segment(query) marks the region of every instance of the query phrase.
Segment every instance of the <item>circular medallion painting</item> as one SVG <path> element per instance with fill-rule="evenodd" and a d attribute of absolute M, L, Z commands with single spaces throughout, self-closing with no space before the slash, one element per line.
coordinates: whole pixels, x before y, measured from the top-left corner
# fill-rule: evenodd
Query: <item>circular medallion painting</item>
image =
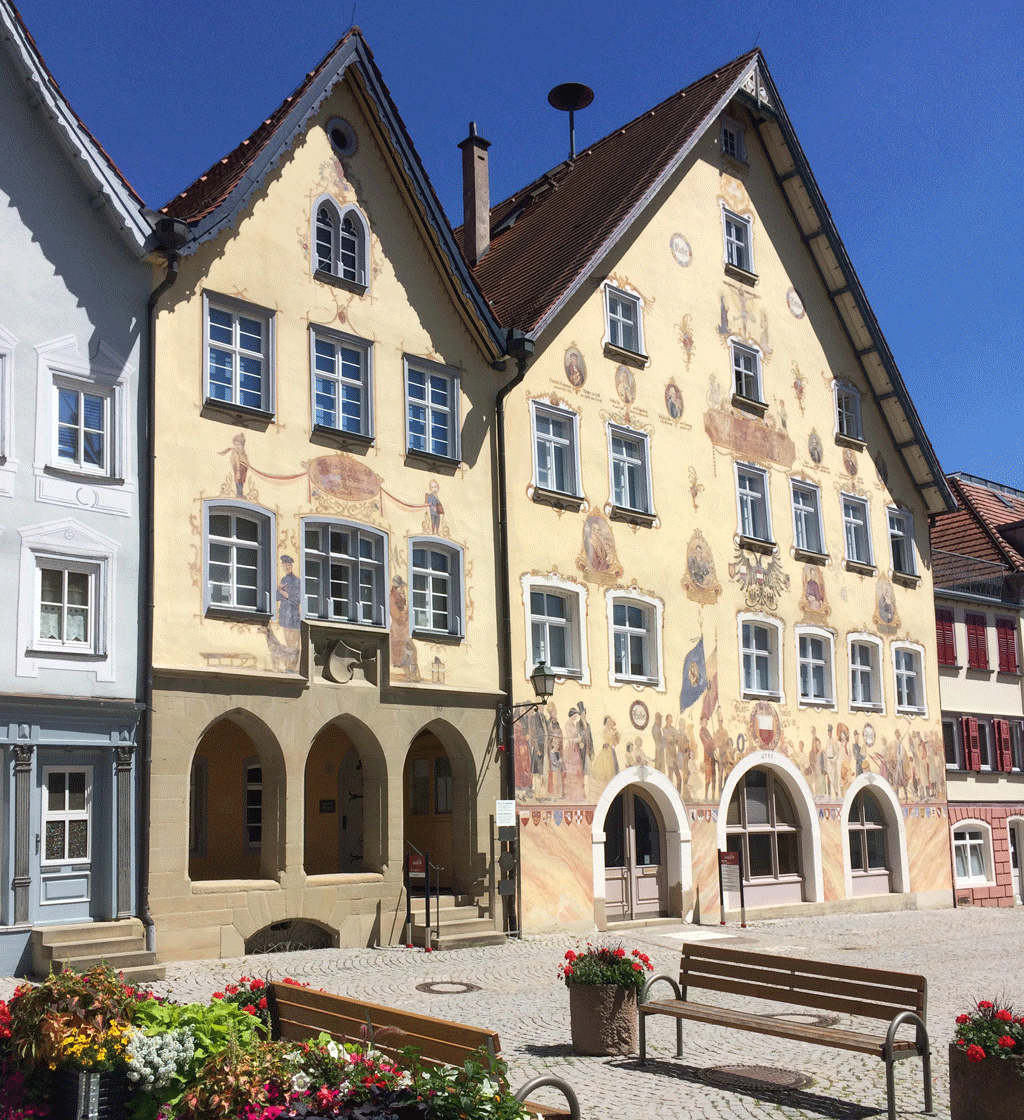
<path fill-rule="evenodd" d="M 564 365 L 566 378 L 575 389 L 583 386 L 587 377 L 587 370 L 585 361 L 579 350 L 571 346 L 565 353 Z"/>
<path fill-rule="evenodd" d="M 648 724 L 649 714 L 648 708 L 644 702 L 640 700 L 634 700 L 629 709 L 629 714 L 632 725 L 638 730 L 644 730 Z"/>
<path fill-rule="evenodd" d="M 688 267 L 692 261 L 692 252 L 691 247 L 686 238 L 680 233 L 674 233 L 670 239 L 670 248 L 673 255 L 678 264 L 682 267 Z"/>
<path fill-rule="evenodd" d="M 804 317 L 805 313 L 801 298 L 795 289 L 791 287 L 787 290 L 786 297 L 787 307 L 794 316 L 799 319 Z"/>
<path fill-rule="evenodd" d="M 618 395 L 624 404 L 630 405 L 636 400 L 636 385 L 633 373 L 627 366 L 619 365 L 616 370 L 615 377 L 615 385 Z"/>

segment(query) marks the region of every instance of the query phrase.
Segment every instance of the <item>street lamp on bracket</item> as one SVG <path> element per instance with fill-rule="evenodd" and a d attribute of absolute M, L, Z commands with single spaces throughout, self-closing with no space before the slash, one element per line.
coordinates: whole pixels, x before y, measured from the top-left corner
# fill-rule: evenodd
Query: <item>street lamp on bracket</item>
<path fill-rule="evenodd" d="M 515 724 L 531 712 L 541 707 L 553 695 L 556 678 L 555 674 L 542 659 L 536 665 L 529 677 L 537 699 L 534 703 L 526 702 L 514 704 L 500 704 L 498 710 L 501 727 L 504 733 L 510 734 Z"/>

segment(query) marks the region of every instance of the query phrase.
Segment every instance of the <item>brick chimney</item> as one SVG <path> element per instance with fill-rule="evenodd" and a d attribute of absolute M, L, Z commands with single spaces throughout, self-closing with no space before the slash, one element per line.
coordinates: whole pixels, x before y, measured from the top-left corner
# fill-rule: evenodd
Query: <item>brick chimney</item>
<path fill-rule="evenodd" d="M 463 247 L 465 255 L 471 266 L 475 266 L 490 249 L 490 220 L 488 150 L 490 143 L 477 135 L 475 122 L 470 122 L 468 137 L 458 145 L 462 152 L 464 214 L 463 233 Z"/>

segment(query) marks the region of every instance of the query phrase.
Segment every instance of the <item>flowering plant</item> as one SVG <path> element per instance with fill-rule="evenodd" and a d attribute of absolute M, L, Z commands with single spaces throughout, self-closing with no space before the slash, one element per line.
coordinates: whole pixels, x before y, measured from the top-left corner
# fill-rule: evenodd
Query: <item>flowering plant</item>
<path fill-rule="evenodd" d="M 267 985 L 265 980 L 241 975 L 237 983 L 227 984 L 223 991 L 213 992 L 212 999 L 235 1005 L 254 1017 L 261 1026 L 264 1037 L 269 1037 L 270 1029 L 270 1015 L 266 990 Z"/>
<path fill-rule="evenodd" d="M 637 948 L 628 953 L 621 945 L 614 949 L 606 947 L 596 947 L 587 941 L 585 952 L 577 952 L 569 948 L 558 968 L 558 976 L 568 986 L 573 984 L 592 985 L 615 985 L 640 991 L 646 979 L 645 972 L 654 970 L 649 957 Z"/>
<path fill-rule="evenodd" d="M 1017 1061 L 1024 1077 L 1024 1016 L 1015 1016 L 1011 1005 L 1001 1006 L 999 1002 L 981 1000 L 976 1003 L 974 1012 L 957 1015 L 955 1044 L 965 1050 L 967 1059 L 975 1064 L 991 1057 Z"/>

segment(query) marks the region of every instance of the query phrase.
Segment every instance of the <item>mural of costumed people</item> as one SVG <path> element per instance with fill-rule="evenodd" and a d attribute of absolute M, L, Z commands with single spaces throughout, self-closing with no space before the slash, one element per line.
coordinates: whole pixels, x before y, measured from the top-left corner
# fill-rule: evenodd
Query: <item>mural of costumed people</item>
<path fill-rule="evenodd" d="M 577 710 L 577 732 L 579 740 L 579 750 L 581 758 L 583 771 L 584 798 L 589 800 L 591 795 L 591 781 L 595 752 L 593 736 L 587 717 L 584 703 L 580 701 L 576 706 Z"/>
<path fill-rule="evenodd" d="M 604 788 L 608 783 L 619 771 L 619 762 L 615 748 L 620 740 L 620 735 L 615 722 L 611 716 L 605 716 L 603 724 L 603 737 L 602 748 L 594 762 L 592 770 L 592 782 L 596 790 Z"/>
<path fill-rule="evenodd" d="M 547 730 L 545 718 L 539 710 L 529 712 L 526 718 L 529 724 L 528 731 L 528 737 L 531 759 L 532 789 L 534 797 L 539 799 L 544 791 L 544 779 L 547 750 Z"/>
<path fill-rule="evenodd" d="M 430 531 L 434 534 L 440 534 L 441 520 L 444 513 L 444 507 L 439 498 L 439 483 L 435 480 L 430 480 L 428 492 L 424 499 L 429 511 L 430 523 Z"/>
<path fill-rule="evenodd" d="M 661 713 L 656 713 L 653 722 L 651 730 L 651 734 L 655 744 L 655 751 L 654 764 L 655 768 L 663 773 L 666 773 L 666 757 Z"/>
<path fill-rule="evenodd" d="M 563 737 L 563 795 L 566 800 L 572 802 L 583 802 L 586 795 L 584 780 L 584 765 L 585 746 L 582 740 L 580 716 L 578 708 L 574 707 L 570 709 Z"/>
<path fill-rule="evenodd" d="M 268 647 L 274 669 L 278 671 L 295 671 L 298 666 L 300 641 L 301 583 L 293 571 L 294 561 L 290 555 L 281 555 L 280 560 L 284 571 L 276 590 L 276 600 L 278 604 L 278 618 L 276 627 L 272 624 L 268 626 L 266 631 Z"/>
<path fill-rule="evenodd" d="M 389 598 L 389 604 L 391 620 L 390 651 L 392 667 L 402 669 L 406 680 L 419 680 L 418 660 L 415 646 L 410 637 L 407 586 L 401 576 L 393 576 Z"/>
<path fill-rule="evenodd" d="M 231 447 L 218 452 L 219 455 L 230 455 L 230 462 L 236 497 L 244 498 L 244 488 L 249 468 L 249 462 L 246 450 L 244 433 L 238 431 L 233 438 Z"/>
<path fill-rule="evenodd" d="M 561 800 L 563 796 L 563 738 L 554 702 L 549 702 L 546 709 L 547 716 L 548 748 L 548 761 L 549 765 L 547 787 L 549 798 L 556 800 Z"/>

